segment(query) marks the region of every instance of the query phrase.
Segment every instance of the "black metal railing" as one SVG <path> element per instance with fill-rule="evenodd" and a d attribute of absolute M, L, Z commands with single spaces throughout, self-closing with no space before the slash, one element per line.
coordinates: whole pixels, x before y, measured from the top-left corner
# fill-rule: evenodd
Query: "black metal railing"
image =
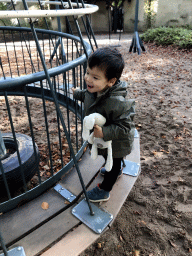
<path fill-rule="evenodd" d="M 2 236 L 0 232 L 0 244 L 2 249 L 5 256 L 8 256 L 8 252 L 5 244 Z"/>
<path fill-rule="evenodd" d="M 23 200 L 30 200 L 42 193 L 57 182 L 74 164 L 74 153 L 76 162 L 80 157 L 86 145 L 83 141 L 81 136 L 82 128 L 83 108 L 82 104 L 78 104 L 73 98 L 71 87 L 77 87 L 84 88 L 84 81 L 83 79 L 87 61 L 85 50 L 89 55 L 92 50 L 91 46 L 85 42 L 83 46 L 81 41 L 78 37 L 60 32 L 56 32 L 47 30 L 36 29 L 38 40 L 47 69 L 48 75 L 44 70 L 37 46 L 33 39 L 31 28 L 0 27 L 0 35 L 2 39 L 0 45 L 0 54 L 1 58 L 0 65 L 0 114 L 1 118 L 0 127 L 7 151 L 7 156 L 0 160 L 0 188 L 1 192 L 0 207 L 0 212 L 5 212 L 15 207 Z M 50 76 L 50 82 L 46 77 Z M 58 48 L 58 40 L 60 44 Z M 61 46 L 63 50 L 61 54 Z"/>

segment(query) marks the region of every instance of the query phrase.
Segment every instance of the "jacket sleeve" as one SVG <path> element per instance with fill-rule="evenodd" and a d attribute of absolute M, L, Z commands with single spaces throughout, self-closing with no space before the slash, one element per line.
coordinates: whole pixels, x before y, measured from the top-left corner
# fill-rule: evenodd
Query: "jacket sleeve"
<path fill-rule="evenodd" d="M 108 122 L 106 124 L 103 128 L 104 141 L 120 139 L 123 140 L 133 135 L 133 131 L 135 127 L 133 120 L 133 118 L 135 114 L 135 102 L 134 100 L 126 99 L 123 97 L 114 97 L 114 99 L 111 98 L 111 99 L 108 105 L 107 118 Z"/>
<path fill-rule="evenodd" d="M 83 102 L 84 102 L 86 89 L 83 90 L 77 89 L 75 90 L 73 95 L 75 99 L 80 101 Z"/>

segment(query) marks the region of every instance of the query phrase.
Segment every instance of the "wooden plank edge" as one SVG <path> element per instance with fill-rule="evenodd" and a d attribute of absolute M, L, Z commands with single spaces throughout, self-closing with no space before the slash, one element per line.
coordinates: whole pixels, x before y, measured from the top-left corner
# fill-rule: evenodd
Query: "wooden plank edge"
<path fill-rule="evenodd" d="M 86 226 L 82 224 L 79 226 L 73 231 L 69 233 L 61 240 L 56 244 L 45 252 L 40 255 L 42 256 L 77 256 L 82 252 L 100 237 L 100 235 L 95 233 Z M 107 228 L 106 227 L 105 231 L 109 229 Z"/>
<path fill-rule="evenodd" d="M 8 247 L 12 246 L 15 243 L 43 225 L 48 221 L 54 218 L 59 214 L 64 211 L 70 206 L 67 204 L 65 204 L 65 199 L 61 197 L 58 193 L 51 188 L 49 190 L 33 200 L 23 205 L 22 206 L 0 216 L 1 229 L 4 234 L 4 238 L 5 242 Z M 92 170 L 93 177 L 90 177 L 90 180 L 87 180 L 87 176 L 85 184 L 87 186 L 93 180 L 95 176 L 98 172 L 98 167 L 102 167 L 104 160 L 99 157 L 95 162 L 94 168 Z M 87 169 L 86 164 L 93 161 L 91 160 L 87 161 L 86 158 L 89 157 L 89 152 L 86 152 L 83 156 L 82 161 L 78 163 L 83 172 Z M 46 210 L 41 209 L 41 202 L 48 202 L 50 206 L 48 211 L 44 211 Z M 75 184 L 77 190 L 77 186 L 79 189 L 77 199 L 80 197 L 83 192 L 82 188 L 78 180 L 79 184 Z M 78 176 L 75 167 L 72 168 L 74 169 L 65 176 L 72 176 L 71 174 Z M 25 219 L 33 216 L 33 210 L 34 212 L 35 220 L 35 224 L 33 223 L 34 221 L 29 222 Z M 17 216 L 21 210 L 26 215 L 22 217 L 23 218 L 18 220 Z M 17 237 L 13 236 L 16 231 Z M 71 178 L 67 178 L 68 183 Z M 62 183 L 61 179 L 58 183 Z M 38 208 L 39 210 L 39 217 L 38 214 Z M 75 203 L 74 201 L 72 205 Z"/>

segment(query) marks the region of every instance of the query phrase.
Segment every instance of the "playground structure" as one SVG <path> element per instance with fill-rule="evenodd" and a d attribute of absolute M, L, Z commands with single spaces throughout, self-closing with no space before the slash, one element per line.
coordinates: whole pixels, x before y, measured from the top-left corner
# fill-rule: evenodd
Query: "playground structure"
<path fill-rule="evenodd" d="M 6 224 L 7 213 L 19 206 L 39 196 L 44 192 L 53 187 L 60 179 L 69 174 L 74 166 L 80 183 L 82 190 L 78 189 L 77 197 L 58 183 L 53 189 L 69 202 L 64 206 L 60 206 L 48 217 L 43 216 L 43 220 L 27 227 L 12 236 L 4 237 L 4 233 L 0 234 L 1 247 L 4 255 L 11 255 L 16 252 L 18 256 L 25 255 L 23 246 L 14 247 L 9 252 L 6 248 L 5 244 L 9 247 L 13 245 L 37 226 L 41 226 L 48 219 L 52 219 L 56 215 L 74 205 L 84 192 L 86 200 L 81 201 L 71 212 L 82 221 L 91 221 L 87 225 L 96 233 L 100 234 L 109 224 L 113 218 L 112 214 L 97 207 L 89 202 L 86 191 L 86 187 L 95 176 L 98 169 L 98 161 L 101 168 L 103 163 L 101 159 L 96 162 L 88 181 L 82 178 L 78 162 L 86 148 L 87 143 L 82 140 L 83 105 L 75 101 L 72 96 L 71 87 L 85 88 L 84 79 L 87 58 L 97 46 L 93 31 L 87 14 L 91 14 L 97 10 L 97 6 L 84 4 L 84 1 L 73 3 L 58 2 L 38 1 L 40 10 L 28 11 L 28 1 L 23 0 L 24 11 L 15 10 L 15 3 L 11 1 L 13 11 L 0 11 L 0 18 L 17 18 L 18 27 L 0 26 L 0 104 L 3 121 L 0 126 L 1 149 L 0 154 L 0 179 L 1 191 L 0 212 L 2 216 L 0 227 L 0 233 L 2 225 L 4 231 L 3 218 Z M 47 17 L 58 17 L 58 31 L 51 31 L 46 20 Z M 65 15 L 71 35 L 61 32 L 60 16 Z M 133 186 L 140 169 L 139 160 L 136 164 L 131 161 L 133 181 L 130 182 Z M 82 18 L 88 40 L 84 42 L 77 18 Z M 35 28 L 38 17 L 43 17 L 47 29 Z M 27 18 L 30 28 L 20 26 L 20 17 Z M 67 16 L 72 16 L 77 32 L 73 31 Z M 43 10 L 46 4 L 55 5 L 55 10 Z M 104 222 L 95 224 L 95 217 L 102 216 Z M 138 151 L 138 136 L 136 132 L 136 150 Z M 36 124 L 39 119 L 43 120 L 41 124 Z M 77 211 L 83 214 L 83 216 L 78 216 Z M 87 211 L 82 213 L 82 208 Z"/>
<path fill-rule="evenodd" d="M 0 64 L 1 70 L 0 91 L 2 106 L 2 115 L 7 122 L 2 124 L 1 129 L 1 158 L 0 162 L 1 174 L 0 178 L 2 195 L 0 207 L 0 212 L 4 213 L 16 207 L 20 202 L 24 200 L 28 201 L 38 196 L 54 184 L 75 164 L 86 196 L 85 187 L 77 163 L 86 145 L 81 136 L 81 124 L 83 113 L 82 104 L 80 107 L 73 99 L 70 90 L 71 86 L 84 88 L 83 77 L 85 71 L 87 58 L 93 49 L 93 45 L 91 41 L 94 37 L 87 15 L 86 17 L 89 30 L 88 38 L 90 43 L 84 42 L 81 33 L 77 18 L 97 10 L 97 6 L 86 5 L 78 3 L 51 2 L 56 6 L 55 10 L 43 10 L 40 1 L 39 3 L 41 10 L 29 11 L 27 2 L 23 1 L 24 10 L 17 11 L 13 2 L 11 2 L 14 11 L 0 11 L 0 18 L 17 18 L 19 25 L 20 23 L 19 18 L 24 17 L 28 19 L 30 28 L 5 26 L 0 28 L 0 34 L 2 38 L 0 50 L 1 54 Z M 71 14 L 74 18 L 74 22 L 77 28 L 78 37 L 60 32 L 50 31 L 46 21 L 47 29 L 36 29 L 34 25 L 37 17 L 70 16 Z M 35 129 L 37 129 L 36 124 L 37 117 L 33 117 L 30 102 L 31 98 L 41 99 L 38 103 L 39 115 L 43 116 L 44 122 L 42 133 L 44 144 L 43 143 L 44 152 L 39 152 Z M 45 169 L 45 166 L 41 166 L 41 162 L 40 155 L 45 157 L 47 162 L 46 169 L 49 173 L 46 180 L 42 180 L 43 174 L 39 167 Z M 22 114 L 19 105 L 15 106 L 12 102 L 17 100 L 23 97 L 25 106 Z M 27 184 L 36 173 L 38 182 L 32 188 Z M 51 111 L 54 111 L 54 119 L 50 120 L 48 112 L 48 102 L 52 103 Z M 13 114 L 13 107 L 17 106 L 18 117 L 21 122 L 16 122 Z M 21 127 L 23 124 L 28 131 L 30 136 L 22 135 Z M 71 128 L 72 123 L 75 131 L 72 135 Z M 22 188 L 22 192 L 17 192 L 18 188 Z M 59 3 L 63 9 L 58 10 Z M 55 152 L 57 152 L 57 157 L 54 159 Z M 59 19 L 58 21 L 58 28 L 60 29 Z M 55 127 L 50 125 L 55 122 Z"/>

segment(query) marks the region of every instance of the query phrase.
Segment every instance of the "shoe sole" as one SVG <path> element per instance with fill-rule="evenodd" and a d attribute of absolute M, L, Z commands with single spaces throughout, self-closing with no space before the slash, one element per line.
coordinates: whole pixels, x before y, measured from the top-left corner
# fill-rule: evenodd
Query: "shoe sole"
<path fill-rule="evenodd" d="M 95 200 L 89 199 L 90 202 L 104 202 L 109 200 L 110 199 L 110 195 L 108 198 L 104 199 Z"/>

